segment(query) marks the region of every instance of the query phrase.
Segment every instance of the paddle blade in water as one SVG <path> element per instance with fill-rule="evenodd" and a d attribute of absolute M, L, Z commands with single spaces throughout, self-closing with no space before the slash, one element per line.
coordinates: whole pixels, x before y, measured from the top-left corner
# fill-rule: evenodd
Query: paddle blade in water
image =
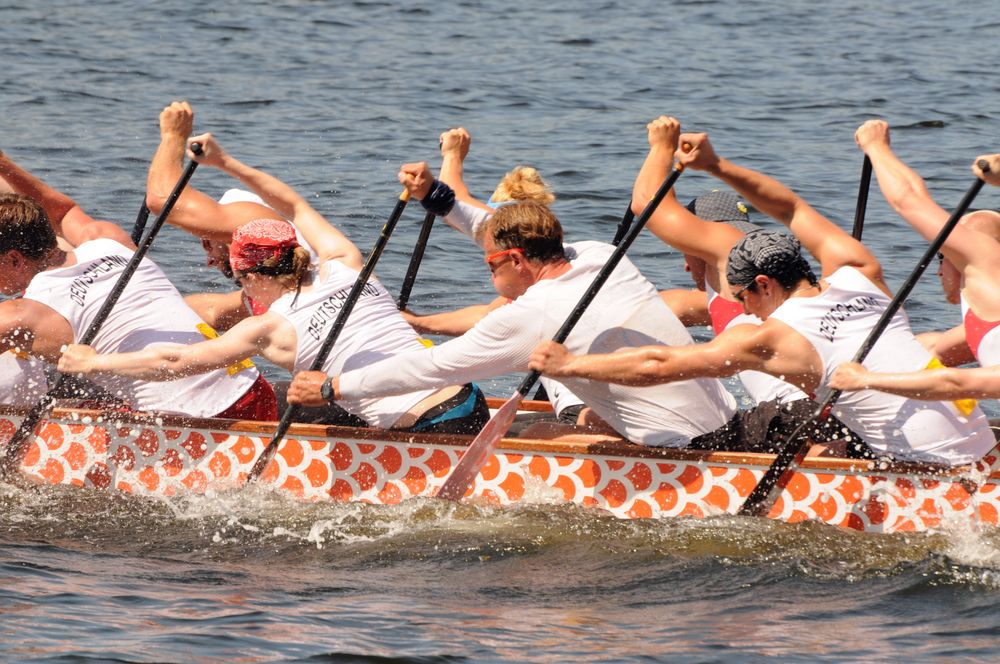
<path fill-rule="evenodd" d="M 508 431 L 516 416 L 523 396 L 520 392 L 515 392 L 513 396 L 502 406 L 484 427 L 470 445 L 448 478 L 435 497 L 455 501 L 460 500 L 472 484 L 499 442 Z"/>

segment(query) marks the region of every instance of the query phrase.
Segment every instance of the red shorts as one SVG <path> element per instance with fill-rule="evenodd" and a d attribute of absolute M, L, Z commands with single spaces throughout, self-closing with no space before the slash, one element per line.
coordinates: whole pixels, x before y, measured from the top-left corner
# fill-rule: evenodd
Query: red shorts
<path fill-rule="evenodd" d="M 272 421 L 278 420 L 278 409 L 275 394 L 271 386 L 261 374 L 247 392 L 228 408 L 214 417 L 221 418 L 243 420 Z"/>

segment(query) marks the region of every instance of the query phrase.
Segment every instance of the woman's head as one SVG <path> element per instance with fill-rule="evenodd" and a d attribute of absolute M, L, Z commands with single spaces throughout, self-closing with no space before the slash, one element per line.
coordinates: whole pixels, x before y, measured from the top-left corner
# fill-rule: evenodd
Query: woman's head
<path fill-rule="evenodd" d="M 234 231 L 229 250 L 230 263 L 236 277 L 241 278 L 248 274 L 258 274 L 275 278 L 286 290 L 297 289 L 300 285 L 303 277 L 309 268 L 310 257 L 307 251 L 299 245 L 292 225 L 285 221 L 273 219 L 257 219 L 244 224 Z"/>
<path fill-rule="evenodd" d="M 533 201 L 546 205 L 550 205 L 555 201 L 555 197 L 536 169 L 528 166 L 517 166 L 503 177 L 490 199 L 490 203 L 502 203 L 514 201 Z"/>

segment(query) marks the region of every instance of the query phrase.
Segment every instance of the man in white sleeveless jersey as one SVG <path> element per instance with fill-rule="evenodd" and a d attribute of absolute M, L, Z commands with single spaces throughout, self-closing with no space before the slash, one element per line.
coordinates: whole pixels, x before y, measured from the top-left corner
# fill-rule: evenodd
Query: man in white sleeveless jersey
<path fill-rule="evenodd" d="M 0 152 L 0 174 L 18 194 L 0 194 L 0 292 L 11 295 L 23 292 L 23 296 L 0 303 L 0 351 L 15 350 L 37 356 L 53 364 L 59 359 L 62 347 L 75 342 L 87 330 L 136 248 L 126 232 L 113 223 L 93 220 L 69 197 L 40 181 Z M 271 420 L 277 417 L 273 391 L 252 365 L 161 383 L 97 375 L 93 381 L 131 408 L 192 416 Z M 178 292 L 153 262 L 144 258 L 92 344 L 108 352 L 141 348 L 166 343 L 194 343 L 212 333 L 185 303 Z M 68 242 L 68 250 L 57 246 L 57 234 Z"/>
<path fill-rule="evenodd" d="M 829 377 L 841 362 L 854 355 L 891 300 L 878 260 L 867 249 L 776 180 L 718 157 L 705 134 L 684 134 L 671 140 L 675 151 L 679 141 L 691 145 L 691 151 L 676 151 L 677 158 L 687 167 L 710 172 L 745 197 L 753 206 L 788 226 L 796 238 L 770 231 L 757 231 L 744 236 L 730 251 L 726 274 L 730 291 L 750 312 L 764 321 L 760 326 L 742 325 L 729 328 L 709 343 L 681 348 L 654 346 L 605 355 L 583 355 L 550 342 L 538 345 L 530 366 L 555 377 L 603 381 L 632 385 L 654 385 L 692 378 L 729 376 L 744 370 L 760 370 L 788 381 L 820 399 L 827 393 Z M 995 444 L 984 414 L 977 408 L 965 411 L 950 401 L 923 402 L 867 390 L 843 395 L 832 412 L 876 451 L 901 459 L 958 464 L 978 459 Z M 899 370 L 923 368 L 931 357 L 912 334 L 905 313 L 899 311 L 870 354 L 865 366 Z M 803 245 L 821 262 L 823 280 L 817 279 L 800 251 Z"/>

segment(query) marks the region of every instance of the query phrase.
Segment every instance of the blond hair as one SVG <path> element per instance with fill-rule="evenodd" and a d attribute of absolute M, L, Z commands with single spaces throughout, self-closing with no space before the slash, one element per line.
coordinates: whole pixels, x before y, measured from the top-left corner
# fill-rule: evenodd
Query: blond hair
<path fill-rule="evenodd" d="M 546 205 L 550 205 L 555 201 L 556 197 L 535 168 L 528 166 L 517 166 L 503 177 L 491 197 L 491 201 L 495 202 L 516 201 L 533 201 Z"/>

